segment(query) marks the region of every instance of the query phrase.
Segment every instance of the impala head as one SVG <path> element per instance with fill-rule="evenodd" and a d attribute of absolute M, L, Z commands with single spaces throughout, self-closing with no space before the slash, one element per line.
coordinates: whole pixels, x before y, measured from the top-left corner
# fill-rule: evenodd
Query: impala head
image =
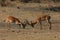
<path fill-rule="evenodd" d="M 5 20 L 2 20 L 6 23 L 13 23 L 18 25 L 21 26 L 21 21 L 17 18 L 12 16 L 8 16 Z"/>
<path fill-rule="evenodd" d="M 38 21 L 30 21 L 29 25 L 33 27 L 34 29 L 34 27 L 37 22 Z"/>
<path fill-rule="evenodd" d="M 26 25 L 30 23 L 29 22 L 27 19 L 24 19 L 23 22 L 21 22 L 22 25 L 24 29 L 26 28 L 24 27 L 28 26 Z"/>
<path fill-rule="evenodd" d="M 31 21 L 30 26 L 32 26 L 34 29 L 34 25 L 35 25 L 31 20 L 30 23 Z"/>

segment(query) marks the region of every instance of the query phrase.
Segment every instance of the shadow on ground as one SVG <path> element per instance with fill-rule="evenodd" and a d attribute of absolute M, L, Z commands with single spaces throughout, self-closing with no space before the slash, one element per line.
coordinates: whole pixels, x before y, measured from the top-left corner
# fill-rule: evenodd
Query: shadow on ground
<path fill-rule="evenodd" d="M 60 12 L 60 7 L 52 7 L 50 8 L 45 8 L 45 10 L 53 11 L 58 12 Z"/>

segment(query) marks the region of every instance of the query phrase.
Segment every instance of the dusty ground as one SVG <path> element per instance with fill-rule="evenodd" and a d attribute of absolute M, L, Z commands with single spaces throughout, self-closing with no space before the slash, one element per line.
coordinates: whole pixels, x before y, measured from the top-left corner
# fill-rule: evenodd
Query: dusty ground
<path fill-rule="evenodd" d="M 24 7 L 24 6 L 19 9 L 18 9 L 15 7 L 0 7 L 0 40 L 60 40 L 60 12 L 49 11 L 41 10 L 35 5 L 34 6 L 32 4 L 29 8 L 29 5 L 28 7 Z M 28 25 L 27 27 L 26 25 L 26 29 L 22 29 L 22 28 L 19 29 L 17 25 L 8 25 L 3 23 L 3 21 L 7 16 L 11 15 L 16 17 L 20 19 L 19 20 L 23 21 L 23 19 L 28 19 L 29 21 L 32 20 L 36 19 L 38 15 L 39 16 L 45 14 L 47 14 L 51 16 L 52 28 L 52 30 L 47 29 L 49 28 L 49 27 L 46 22 L 46 25 L 44 22 L 43 24 L 43 28 L 41 31 L 38 23 L 35 27 L 36 28 L 32 28 L 32 27 Z M 10 27 L 11 27 L 9 31 L 8 28 Z M 33 7 L 32 9 L 31 6 L 33 6 Z M 25 6 L 27 6 L 26 4 Z"/>

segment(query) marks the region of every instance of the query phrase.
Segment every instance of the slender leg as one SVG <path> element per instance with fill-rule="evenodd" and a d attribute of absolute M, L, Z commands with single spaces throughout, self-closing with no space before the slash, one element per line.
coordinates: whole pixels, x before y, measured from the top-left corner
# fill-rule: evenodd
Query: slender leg
<path fill-rule="evenodd" d="M 10 23 L 8 23 L 9 28 L 7 29 L 10 30 L 11 26 L 10 28 Z"/>
<path fill-rule="evenodd" d="M 50 26 L 49 28 L 51 31 L 51 22 L 49 22 Z"/>
<path fill-rule="evenodd" d="M 34 29 L 34 24 L 32 24 L 31 25 Z"/>
<path fill-rule="evenodd" d="M 49 28 L 51 31 L 51 21 L 49 20 L 48 21 L 50 27 Z"/>
<path fill-rule="evenodd" d="M 42 23 L 43 22 L 39 21 L 40 25 L 40 29 L 42 29 Z"/>

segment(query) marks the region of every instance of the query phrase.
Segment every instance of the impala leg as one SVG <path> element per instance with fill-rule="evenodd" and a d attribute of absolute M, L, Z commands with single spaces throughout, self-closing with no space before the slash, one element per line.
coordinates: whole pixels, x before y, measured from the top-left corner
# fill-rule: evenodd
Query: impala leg
<path fill-rule="evenodd" d="M 51 31 L 51 21 L 49 20 L 48 21 L 50 27 L 49 28 Z"/>
<path fill-rule="evenodd" d="M 51 31 L 51 22 L 49 21 L 50 26 L 49 28 Z"/>
<path fill-rule="evenodd" d="M 8 30 L 10 30 L 11 26 L 10 28 L 10 23 L 8 23 L 8 27 L 9 25 Z"/>
<path fill-rule="evenodd" d="M 42 29 L 42 23 L 43 22 L 39 21 L 40 25 L 40 29 Z"/>
<path fill-rule="evenodd" d="M 34 24 L 32 24 L 31 25 L 34 29 Z"/>

